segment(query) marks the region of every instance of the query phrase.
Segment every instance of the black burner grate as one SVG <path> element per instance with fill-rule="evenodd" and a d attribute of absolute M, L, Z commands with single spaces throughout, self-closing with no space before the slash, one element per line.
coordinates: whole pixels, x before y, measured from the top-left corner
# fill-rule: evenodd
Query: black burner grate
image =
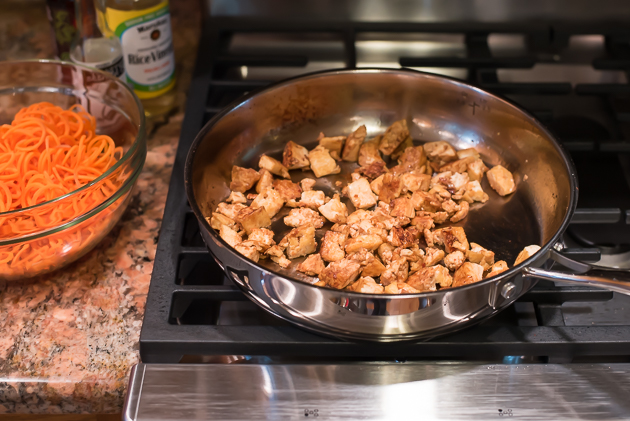
<path fill-rule="evenodd" d="M 630 150 L 630 85 L 556 82 L 501 82 L 501 69 L 530 69 L 540 63 L 548 52 L 561 49 L 572 34 L 599 33 L 606 37 L 606 53 L 592 62 L 594 68 L 627 71 L 630 66 L 627 27 L 597 24 L 590 27 L 554 26 L 547 22 L 521 24 L 455 23 L 444 24 L 264 21 L 248 19 L 214 18 L 205 23 L 168 196 L 140 341 L 141 358 L 145 362 L 177 362 L 185 355 L 256 355 L 346 358 L 467 358 L 480 355 L 489 358 L 517 355 L 556 357 L 602 355 L 627 355 L 630 348 L 630 326 L 564 326 L 561 305 L 569 301 L 604 301 L 614 297 L 610 292 L 580 288 L 559 287 L 542 283 L 502 314 L 483 324 L 449 336 L 426 342 L 397 344 L 365 344 L 339 341 L 308 333 L 264 313 L 247 300 L 225 277 L 205 248 L 184 193 L 183 168 L 187 152 L 196 134 L 209 119 L 223 107 L 247 92 L 257 89 L 286 74 L 287 69 L 295 73 L 308 70 L 311 63 L 324 56 L 317 43 L 338 42 L 329 61 L 348 67 L 356 67 L 360 34 L 459 34 L 463 36 L 465 54 L 456 56 L 398 57 L 399 65 L 463 70 L 468 81 L 496 93 L 508 96 L 530 110 L 555 131 L 573 155 L 580 174 L 586 179 L 572 229 L 579 244 L 611 243 L 620 248 L 630 235 L 630 196 L 627 154 Z M 291 34 L 291 39 L 307 38 L 314 34 L 315 46 L 310 53 L 288 54 L 250 51 L 231 48 L 232 41 L 243 33 L 251 38 Z M 511 57 L 494 56 L 487 40 L 492 33 L 522 34 L 529 48 L 525 54 Z M 564 251 L 584 260 L 598 260 L 599 249 L 570 249 Z M 271 78 L 257 79 L 245 73 L 250 68 L 262 68 Z M 602 195 L 601 181 L 617 195 Z M 610 173 L 615 174 L 615 186 L 610 185 Z"/>

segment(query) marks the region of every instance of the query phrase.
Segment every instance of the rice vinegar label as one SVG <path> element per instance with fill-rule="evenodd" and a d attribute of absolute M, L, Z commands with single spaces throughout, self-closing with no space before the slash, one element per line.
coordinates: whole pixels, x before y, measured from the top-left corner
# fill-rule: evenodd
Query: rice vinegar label
<path fill-rule="evenodd" d="M 154 7 L 143 10 L 122 11 L 109 8 L 106 9 L 106 17 L 107 25 L 120 40 L 123 52 L 124 65 L 126 74 L 125 80 L 132 87 L 140 99 L 151 98 L 161 95 L 173 87 L 175 82 L 175 62 L 173 50 L 170 16 L 168 2 L 164 2 Z"/>

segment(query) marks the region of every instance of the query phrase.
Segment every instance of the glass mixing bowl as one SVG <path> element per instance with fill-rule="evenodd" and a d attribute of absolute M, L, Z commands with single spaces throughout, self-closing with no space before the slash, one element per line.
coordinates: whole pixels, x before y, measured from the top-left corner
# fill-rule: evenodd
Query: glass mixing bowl
<path fill-rule="evenodd" d="M 0 213 L 0 279 L 11 280 L 22 279 L 54 271 L 72 262 L 85 254 L 103 239 L 118 221 L 129 203 L 130 195 L 144 164 L 147 152 L 144 113 L 141 103 L 128 86 L 117 78 L 94 69 L 64 62 L 37 60 L 39 61 L 0 62 L 0 125 L 9 124 L 20 109 L 35 103 L 45 101 L 64 108 L 79 104 L 95 117 L 97 134 L 109 135 L 123 150 L 123 156 L 114 166 L 93 181 L 70 193 L 31 207 Z M 28 223 L 42 215 L 53 215 L 61 203 L 79 203 L 81 198 L 96 192 L 106 192 L 107 199 L 69 220 L 61 219 L 58 225 L 48 228 L 21 230 L 23 226 L 34 226 Z M 0 164 L 0 181 L 2 177 L 2 168 Z"/>

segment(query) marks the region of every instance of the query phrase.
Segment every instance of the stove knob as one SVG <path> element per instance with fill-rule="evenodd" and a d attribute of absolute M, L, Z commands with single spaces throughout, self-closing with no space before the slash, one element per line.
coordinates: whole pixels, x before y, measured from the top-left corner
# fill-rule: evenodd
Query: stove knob
<path fill-rule="evenodd" d="M 505 298 L 505 299 L 509 299 L 513 296 L 516 291 L 516 285 L 511 282 L 506 282 L 508 283 L 504 284 L 501 290 L 501 296 Z"/>

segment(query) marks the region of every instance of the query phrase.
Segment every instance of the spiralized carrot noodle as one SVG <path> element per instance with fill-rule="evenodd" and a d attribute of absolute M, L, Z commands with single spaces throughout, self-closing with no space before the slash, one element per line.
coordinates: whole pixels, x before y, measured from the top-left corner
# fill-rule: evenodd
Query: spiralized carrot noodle
<path fill-rule="evenodd" d="M 123 157 L 123 149 L 117 146 L 111 137 L 96 134 L 96 119 L 80 105 L 74 105 L 67 110 L 47 102 L 40 102 L 21 109 L 15 116 L 11 124 L 0 125 L 0 240 L 12 238 L 47 230 L 69 221 L 96 207 L 112 196 L 122 182 L 113 177 L 65 199 L 22 212 L 5 215 L 3 213 L 36 206 L 72 192 L 97 179 L 118 162 Z M 64 240 L 58 237 L 45 244 L 38 240 L 39 247 L 29 244 L 16 245 L 0 250 L 0 274 L 4 265 L 26 265 L 53 255 L 64 245 Z M 73 243 L 82 238 L 71 238 Z"/>

